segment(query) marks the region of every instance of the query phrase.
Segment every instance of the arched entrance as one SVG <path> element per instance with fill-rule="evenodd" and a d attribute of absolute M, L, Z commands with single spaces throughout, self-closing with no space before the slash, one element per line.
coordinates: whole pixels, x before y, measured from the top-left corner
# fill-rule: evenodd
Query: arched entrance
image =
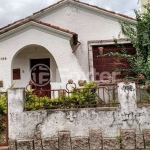
<path fill-rule="evenodd" d="M 45 48 L 39 45 L 29 45 L 24 47 L 16 53 L 12 61 L 12 85 L 14 82 L 14 87 L 20 88 L 22 87 L 26 87 L 30 80 L 31 81 L 37 86 L 32 86 L 32 88 L 36 88 L 37 90 L 41 89 L 46 90 L 50 90 L 50 83 L 53 82 L 58 82 L 60 81 L 60 77 L 58 69 L 58 67 L 54 58 L 50 52 Z"/>

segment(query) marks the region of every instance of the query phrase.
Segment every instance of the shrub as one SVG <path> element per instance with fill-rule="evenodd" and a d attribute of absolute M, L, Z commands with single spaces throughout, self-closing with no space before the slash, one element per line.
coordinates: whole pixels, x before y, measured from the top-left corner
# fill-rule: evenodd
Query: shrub
<path fill-rule="evenodd" d="M 0 114 L 1 116 L 5 116 L 7 113 L 7 94 L 8 93 L 2 92 L 0 90 Z M 13 88 L 15 84 L 14 82 L 13 84 L 9 86 L 9 89 Z M 7 88 L 6 92 L 9 90 Z"/>
<path fill-rule="evenodd" d="M 0 93 L 0 115 L 6 115 L 7 111 L 7 98 L 6 93 Z"/>
<path fill-rule="evenodd" d="M 67 96 L 65 94 L 57 97 L 57 98 L 52 99 L 46 96 L 42 97 L 37 97 L 39 96 L 35 95 L 33 90 L 28 91 L 26 97 L 26 110 L 35 110 L 49 108 L 68 108 L 77 107 L 81 105 L 82 107 L 87 105 L 94 104 L 96 103 L 95 98 L 96 96 L 97 84 L 93 83 L 95 82 L 92 82 L 85 84 L 83 89 L 80 89 L 72 88 L 71 92 L 70 90 L 71 95 Z"/>
<path fill-rule="evenodd" d="M 7 112 L 7 97 L 6 93 L 0 93 L 0 143 L 3 139 L 3 135 L 4 137 L 3 133 L 6 126 L 6 121 L 5 120 Z"/>

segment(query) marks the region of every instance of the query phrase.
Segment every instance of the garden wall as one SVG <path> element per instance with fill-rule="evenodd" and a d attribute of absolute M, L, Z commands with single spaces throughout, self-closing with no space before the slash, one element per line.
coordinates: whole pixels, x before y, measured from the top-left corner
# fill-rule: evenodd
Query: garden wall
<path fill-rule="evenodd" d="M 9 141 L 9 150 L 121 150 L 119 149 L 128 150 L 137 150 L 142 149 L 142 150 L 146 149 L 149 150 L 150 148 L 150 130 L 145 130 L 144 129 L 143 134 L 135 134 L 135 130 L 121 130 L 121 135 L 117 137 L 112 138 L 104 137 L 102 135 L 102 131 L 100 130 L 90 130 L 89 135 L 88 137 L 70 137 L 70 132 L 68 131 L 64 131 L 58 132 L 58 137 L 56 138 L 47 138 L 41 139 L 41 133 L 40 131 L 36 131 L 33 139 L 19 140 L 17 140 Z"/>
<path fill-rule="evenodd" d="M 146 129 L 150 129 L 150 107 L 138 107 L 134 106 L 132 110 L 132 104 L 136 103 L 132 102 L 119 101 L 125 105 L 119 108 L 86 108 L 63 110 L 52 110 L 30 111 L 24 111 L 24 89 L 10 89 L 8 92 L 8 106 L 9 128 L 9 138 L 10 142 L 13 141 L 17 141 L 18 146 L 20 141 L 27 140 L 28 145 L 33 144 L 34 135 L 36 131 L 40 131 L 42 142 L 45 143 L 44 139 L 53 139 L 57 140 L 51 142 L 58 143 L 58 137 L 59 139 L 59 146 L 62 144 L 60 139 L 61 135 L 70 142 L 71 138 L 71 145 L 79 145 L 83 143 L 88 147 L 91 139 L 90 135 L 94 133 L 90 132 L 93 131 L 98 134 L 100 132 L 101 135 L 103 135 L 102 142 L 104 148 L 108 138 L 110 147 L 113 147 L 114 143 L 117 143 L 117 137 L 121 138 L 120 131 L 123 131 L 123 135 L 132 136 L 134 139 L 134 146 L 136 141 L 135 139 L 138 138 L 140 139 L 143 138 L 143 133 Z M 150 139 L 150 133 L 149 131 L 144 138 Z M 145 140 L 146 144 L 150 146 L 150 143 Z M 78 148 L 71 148 L 77 150 L 75 149 L 83 150 Z M 125 131 L 125 134 L 124 130 L 130 131 L 129 133 Z M 131 144 L 132 142 L 132 138 L 128 138 L 131 140 Z M 21 141 L 20 145 L 24 145 Z M 59 147 L 60 150 L 64 149 Z"/>

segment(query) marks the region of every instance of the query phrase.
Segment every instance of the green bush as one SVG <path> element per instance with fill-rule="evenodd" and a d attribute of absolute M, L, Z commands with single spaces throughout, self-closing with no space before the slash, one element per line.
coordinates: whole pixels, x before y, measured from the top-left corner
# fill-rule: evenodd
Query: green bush
<path fill-rule="evenodd" d="M 0 93 L 0 115 L 2 115 L 2 116 L 7 114 L 7 98 L 6 93 Z"/>
<path fill-rule="evenodd" d="M 7 111 L 7 97 L 6 93 L 0 93 L 0 142 L 4 139 L 3 136 L 4 136 L 3 133 L 6 126 L 6 122 L 4 118 L 6 117 Z"/>
<path fill-rule="evenodd" d="M 15 83 L 13 83 L 13 84 L 9 86 L 9 87 L 6 91 L 6 92 L 1 92 L 0 90 L 0 116 L 4 116 L 7 115 L 7 93 L 6 93 L 8 90 L 8 89 L 12 89 L 14 87 Z"/>
<path fill-rule="evenodd" d="M 72 88 L 72 89 L 70 93 L 72 93 L 68 96 L 66 96 L 67 93 L 60 96 L 57 97 L 59 98 L 52 99 L 46 96 L 42 97 L 38 97 L 37 95 L 33 94 L 33 90 L 28 91 L 26 97 L 26 110 L 35 110 L 49 108 L 70 108 L 81 106 L 83 107 L 84 106 L 92 104 L 96 104 L 96 99 L 95 101 L 96 95 L 96 91 L 98 87 L 94 82 L 91 82 L 84 85 L 84 88 L 80 89 Z"/>

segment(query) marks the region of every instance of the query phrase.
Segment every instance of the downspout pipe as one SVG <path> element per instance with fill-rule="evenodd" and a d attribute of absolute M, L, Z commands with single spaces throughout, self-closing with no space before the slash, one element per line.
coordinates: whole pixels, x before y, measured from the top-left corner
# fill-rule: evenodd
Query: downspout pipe
<path fill-rule="evenodd" d="M 77 41 L 78 44 L 77 45 L 73 50 L 72 53 L 74 53 L 81 44 L 81 42 Z"/>

